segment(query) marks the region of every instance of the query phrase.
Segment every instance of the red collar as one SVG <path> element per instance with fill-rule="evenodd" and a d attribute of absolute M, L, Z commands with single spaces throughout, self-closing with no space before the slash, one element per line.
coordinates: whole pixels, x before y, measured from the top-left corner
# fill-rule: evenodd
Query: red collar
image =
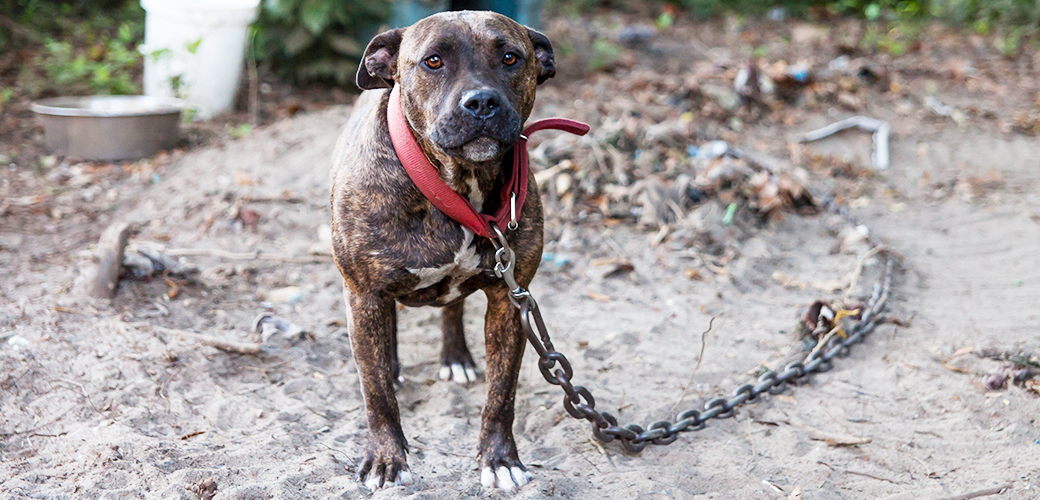
<path fill-rule="evenodd" d="M 493 239 L 492 226 L 497 226 L 503 233 L 511 220 L 512 201 L 515 196 L 515 215 L 520 213 L 527 194 L 529 167 L 527 148 L 527 138 L 531 133 L 545 129 L 556 129 L 583 136 L 591 129 L 588 124 L 561 118 L 552 118 L 536 121 L 525 128 L 513 148 L 513 167 L 510 180 L 503 187 L 500 206 L 494 215 L 479 213 L 467 200 L 452 189 L 442 180 L 437 170 L 425 155 L 408 127 L 400 102 L 400 87 L 395 85 L 391 92 L 387 111 L 390 136 L 396 153 L 409 176 L 426 198 L 444 213 L 476 234 Z"/>

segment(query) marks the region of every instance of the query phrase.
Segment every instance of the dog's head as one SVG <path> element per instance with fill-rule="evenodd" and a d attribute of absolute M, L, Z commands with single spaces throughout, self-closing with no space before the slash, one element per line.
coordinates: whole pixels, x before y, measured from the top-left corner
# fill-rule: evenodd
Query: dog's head
<path fill-rule="evenodd" d="M 517 139 L 534 103 L 536 86 L 555 75 L 553 51 L 549 40 L 542 34 L 494 12 L 466 12 L 437 13 L 409 27 L 392 30 L 376 36 L 368 45 L 357 73 L 357 85 L 363 89 L 390 87 L 395 83 L 401 87 L 401 103 L 406 117 L 418 136 L 445 154 L 471 162 L 485 162 L 499 159 Z"/>

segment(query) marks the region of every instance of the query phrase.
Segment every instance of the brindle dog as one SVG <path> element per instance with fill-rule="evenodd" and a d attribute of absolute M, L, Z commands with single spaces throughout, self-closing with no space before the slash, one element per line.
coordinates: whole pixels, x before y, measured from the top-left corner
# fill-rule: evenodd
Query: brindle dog
<path fill-rule="evenodd" d="M 381 33 L 369 43 L 357 75 L 358 87 L 372 90 L 362 94 L 340 140 L 333 160 L 332 183 L 333 245 L 337 265 L 342 275 L 354 360 L 359 370 L 368 419 L 369 439 L 357 478 L 372 489 L 413 481 L 406 463 L 407 444 L 401 426 L 393 382 L 400 381 L 396 339 L 396 304 L 444 307 L 440 377 L 465 384 L 476 380 L 475 364 L 463 336 L 463 299 L 481 289 L 489 299 L 485 320 L 487 398 L 478 441 L 482 484 L 513 491 L 531 479 L 519 459 L 512 431 L 515 391 L 525 342 L 517 309 L 510 303 L 507 287 L 492 272 L 495 250 L 491 242 L 457 223 L 431 204 L 407 175 L 392 146 L 387 121 L 388 88 L 398 84 L 405 117 L 423 152 L 438 170 L 443 180 L 481 212 L 494 214 L 502 202 L 500 193 L 513 167 L 511 149 L 533 107 L 537 86 L 555 74 L 553 50 L 547 37 L 498 14 L 486 12 L 454 12 L 434 15 L 408 27 Z M 519 215 L 519 228 L 506 236 L 517 257 L 515 277 L 525 289 L 536 272 L 543 246 L 542 206 L 537 195 L 529 196 Z M 528 175 L 528 192 L 538 193 L 533 176 Z"/>

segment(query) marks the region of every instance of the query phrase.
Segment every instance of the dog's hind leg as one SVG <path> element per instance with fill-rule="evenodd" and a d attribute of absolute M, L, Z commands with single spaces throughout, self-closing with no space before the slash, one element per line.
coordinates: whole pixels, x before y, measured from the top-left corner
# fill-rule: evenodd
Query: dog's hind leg
<path fill-rule="evenodd" d="M 477 381 L 477 377 L 474 360 L 466 344 L 463 326 L 463 320 L 464 298 L 442 308 L 442 348 L 440 356 L 441 366 L 439 376 L 442 380 L 451 380 L 461 384 L 466 384 Z"/>

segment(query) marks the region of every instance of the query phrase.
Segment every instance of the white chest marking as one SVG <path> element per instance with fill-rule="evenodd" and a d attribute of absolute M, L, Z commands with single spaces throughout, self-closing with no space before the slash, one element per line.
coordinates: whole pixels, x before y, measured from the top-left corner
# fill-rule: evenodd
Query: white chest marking
<path fill-rule="evenodd" d="M 477 273 L 480 262 L 480 258 L 473 243 L 474 233 L 467 228 L 463 228 L 464 236 L 461 246 L 454 256 L 453 262 L 438 267 L 407 269 L 411 273 L 419 277 L 421 281 L 415 286 L 415 290 L 426 288 L 435 284 L 450 276 L 457 278 L 454 282 L 449 296 L 453 296 L 458 294 L 457 286 L 459 282 Z"/>
<path fill-rule="evenodd" d="M 482 208 L 482 204 L 484 200 L 475 175 L 467 179 L 466 183 L 470 189 L 469 196 L 469 200 L 472 206 L 479 212 Z"/>

